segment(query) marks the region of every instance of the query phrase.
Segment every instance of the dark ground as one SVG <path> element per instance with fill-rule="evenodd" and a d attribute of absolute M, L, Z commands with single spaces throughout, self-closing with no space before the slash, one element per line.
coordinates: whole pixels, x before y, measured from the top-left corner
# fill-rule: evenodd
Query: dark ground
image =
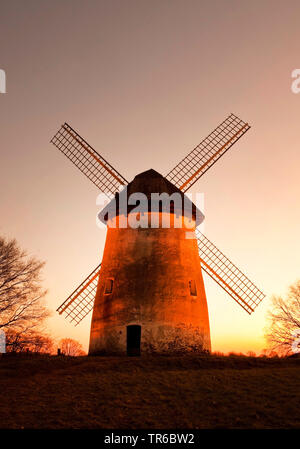
<path fill-rule="evenodd" d="M 66 357 L 18 356 L 6 355 L 0 359 L 0 428 L 111 428 L 131 429 L 148 428 L 164 429 L 172 428 L 300 428 L 300 358 L 278 359 L 256 358 L 236 356 L 163 356 L 132 358 L 85 357 L 71 358 Z"/>

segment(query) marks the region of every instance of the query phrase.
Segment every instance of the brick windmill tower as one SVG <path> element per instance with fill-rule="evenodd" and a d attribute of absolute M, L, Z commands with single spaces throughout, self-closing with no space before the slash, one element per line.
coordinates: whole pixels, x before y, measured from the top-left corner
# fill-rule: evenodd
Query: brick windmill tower
<path fill-rule="evenodd" d="M 107 226 L 107 235 L 102 262 L 56 310 L 77 324 L 93 309 L 89 354 L 120 354 L 137 355 L 141 352 L 162 352 L 210 351 L 211 347 L 208 312 L 202 270 L 207 273 L 250 315 L 265 296 L 220 250 L 197 229 L 204 216 L 184 193 L 241 137 L 249 130 L 250 126 L 231 113 L 221 124 L 164 177 L 154 170 L 149 170 L 136 176 L 130 183 L 101 156 L 73 129 L 66 122 L 50 141 L 83 172 L 102 192 L 108 195 L 110 202 L 100 214 L 100 218 Z M 163 201 L 154 202 L 154 198 L 171 198 L 166 207 Z M 142 195 L 138 209 L 135 201 L 136 195 Z M 122 200 L 126 191 L 126 203 Z"/>

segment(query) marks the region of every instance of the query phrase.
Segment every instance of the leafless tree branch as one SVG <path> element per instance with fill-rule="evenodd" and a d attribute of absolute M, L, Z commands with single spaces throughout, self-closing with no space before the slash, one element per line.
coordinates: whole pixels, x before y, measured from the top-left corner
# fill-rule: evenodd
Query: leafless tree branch
<path fill-rule="evenodd" d="M 43 300 L 47 292 L 42 286 L 42 282 L 41 273 L 44 263 L 32 257 L 28 257 L 27 253 L 19 248 L 16 240 L 7 240 L 0 236 L 0 328 L 21 334 L 25 330 L 29 328 L 38 328 L 49 315 Z"/>
<path fill-rule="evenodd" d="M 268 324 L 265 335 L 269 347 L 271 351 L 276 351 L 282 355 L 287 355 L 292 353 L 292 344 L 294 339 L 291 333 L 300 328 L 300 280 L 290 287 L 286 299 L 275 295 L 272 299 L 272 309 L 268 312 L 267 319 Z"/>

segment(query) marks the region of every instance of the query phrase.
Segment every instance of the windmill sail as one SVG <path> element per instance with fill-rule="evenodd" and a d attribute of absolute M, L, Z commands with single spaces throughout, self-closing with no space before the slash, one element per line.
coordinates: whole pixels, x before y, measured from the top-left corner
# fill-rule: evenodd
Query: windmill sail
<path fill-rule="evenodd" d="M 198 230 L 196 231 L 199 253 L 203 270 L 213 278 L 239 305 L 250 314 L 251 314 L 258 305 L 264 298 L 265 294 L 260 291 L 229 259 L 208 239 Z"/>
<path fill-rule="evenodd" d="M 108 195 L 117 193 L 121 186 L 128 184 L 128 181 L 85 141 L 72 127 L 65 122 L 60 129 L 51 140 L 51 141 L 72 163 L 78 167 L 80 171 L 86 175 L 102 192 Z"/>
<path fill-rule="evenodd" d="M 99 264 L 90 274 L 74 291 L 58 308 L 57 311 L 60 314 L 65 314 L 65 318 L 69 318 L 69 322 L 75 322 L 75 325 L 79 324 L 80 322 L 93 308 L 94 301 L 97 287 L 100 269 L 101 264 Z"/>
<path fill-rule="evenodd" d="M 185 192 L 222 156 L 231 148 L 233 144 L 243 136 L 251 127 L 233 114 L 230 115 L 198 145 L 172 170 L 167 174 L 166 178 L 184 192 Z"/>

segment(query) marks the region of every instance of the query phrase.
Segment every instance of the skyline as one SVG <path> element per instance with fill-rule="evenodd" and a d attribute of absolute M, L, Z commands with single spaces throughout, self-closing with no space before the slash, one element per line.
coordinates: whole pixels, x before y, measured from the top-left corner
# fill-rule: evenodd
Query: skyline
<path fill-rule="evenodd" d="M 53 312 L 100 261 L 106 232 L 96 227 L 97 189 L 50 145 L 50 139 L 63 122 L 67 121 L 105 158 L 130 181 L 138 173 L 151 168 L 165 174 L 205 137 L 232 111 L 251 125 L 251 129 L 190 191 L 204 193 L 205 234 L 268 296 L 250 317 L 205 275 L 213 351 L 260 351 L 264 348 L 263 329 L 272 294 L 285 294 L 287 288 L 299 278 L 300 246 L 298 233 L 300 213 L 297 207 L 300 190 L 298 171 L 300 161 L 298 131 L 300 96 L 291 91 L 292 71 L 299 67 L 298 24 L 300 5 L 296 2 L 253 2 L 250 6 L 237 1 L 221 2 L 189 2 L 188 7 L 181 2 L 128 2 L 129 8 L 122 2 L 71 2 L 67 1 L 41 5 L 38 1 L 18 2 L 11 4 L 3 3 L 0 21 L 1 47 L 0 68 L 6 71 L 7 92 L 0 95 L 1 149 L 1 235 L 16 238 L 22 247 L 46 262 L 45 287 L 49 288 L 47 303 Z M 90 316 L 76 329 L 56 313 L 49 321 L 51 332 L 58 336 L 75 338 L 88 347 Z"/>

